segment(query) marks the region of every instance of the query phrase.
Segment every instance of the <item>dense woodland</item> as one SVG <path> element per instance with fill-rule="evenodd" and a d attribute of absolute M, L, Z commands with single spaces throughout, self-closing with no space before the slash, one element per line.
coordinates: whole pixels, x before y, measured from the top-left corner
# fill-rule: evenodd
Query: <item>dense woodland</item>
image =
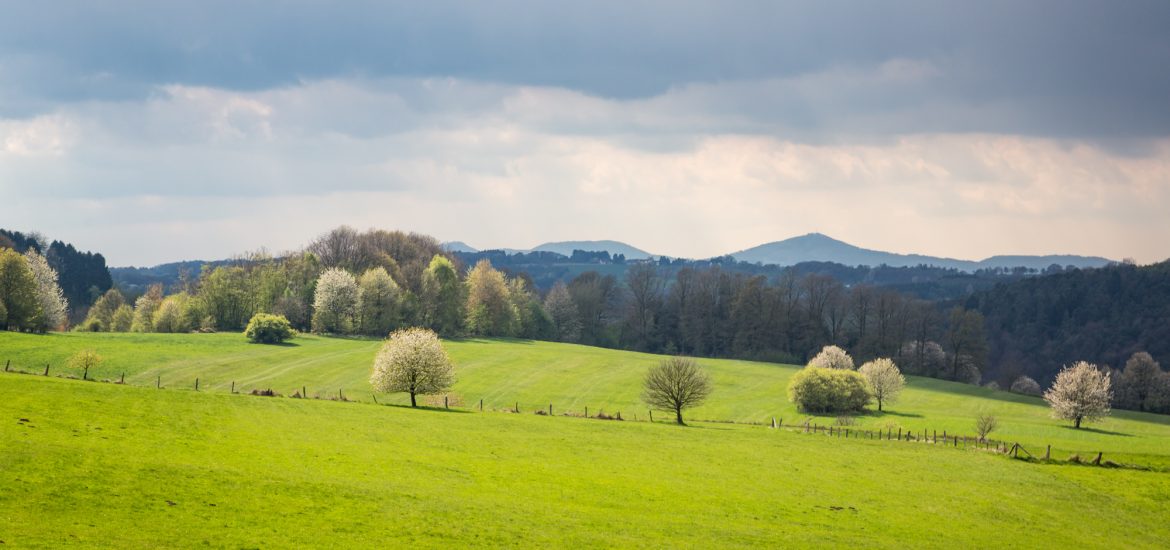
<path fill-rule="evenodd" d="M 1053 267 L 1044 275 L 1023 270 L 978 274 L 983 290 L 967 289 L 959 299 L 928 299 L 903 287 L 966 276 L 932 268 L 850 268 L 833 264 L 804 264 L 785 269 L 711 260 L 702 262 L 671 260 L 624 262 L 616 273 L 602 272 L 616 260 L 605 253 L 576 253 L 578 264 L 598 266 L 542 289 L 521 265 L 557 265 L 557 253 L 453 255 L 429 236 L 376 230 L 360 232 L 344 227 L 321 236 L 300 251 L 279 257 L 257 254 L 202 266 L 175 264 L 173 284 L 148 284 L 150 272 L 137 288 L 108 290 L 87 308 L 92 290 L 69 300 L 75 312 L 87 312 L 76 330 L 164 332 L 241 331 L 256 312 L 284 315 L 300 331 L 381 336 L 403 326 L 430 327 L 445 336 L 505 336 L 562 341 L 667 354 L 743 358 L 804 364 L 825 345 L 840 345 L 860 361 L 892 356 L 905 373 L 1033 391 L 1030 384 L 1017 385 L 1025 375 L 1046 386 L 1062 366 L 1080 359 L 1120 369 L 1135 352 L 1149 351 L 1152 360 L 1170 365 L 1170 263 L 1082 270 Z M 35 238 L 5 232 L 16 248 L 36 246 Z M 1144 401 L 1133 408 L 1167 409 L 1170 403 Z M 1131 406 L 1128 390 L 1117 391 L 1117 406 Z M 72 257 L 104 262 L 100 255 L 75 253 Z M 1166 378 L 1158 368 L 1155 386 Z"/>

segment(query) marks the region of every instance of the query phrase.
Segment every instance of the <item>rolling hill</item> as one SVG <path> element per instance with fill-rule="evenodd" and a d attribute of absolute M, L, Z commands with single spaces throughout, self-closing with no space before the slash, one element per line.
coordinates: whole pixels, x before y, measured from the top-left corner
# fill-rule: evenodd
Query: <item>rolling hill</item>
<path fill-rule="evenodd" d="M 329 398 L 340 392 L 350 400 L 373 402 L 368 381 L 372 360 L 381 342 L 373 340 L 303 336 L 284 346 L 250 345 L 241 335 L 228 333 L 175 335 L 159 334 L 75 333 L 36 335 L 0 333 L 0 362 L 10 361 L 13 369 L 40 373 L 48 363 L 52 374 L 62 374 L 64 360 L 80 349 L 94 349 L 106 359 L 92 375 L 96 378 L 118 380 L 124 372 L 127 384 L 175 389 L 193 389 L 197 377 L 203 392 L 227 393 L 233 386 L 240 392 L 270 388 L 287 396 L 306 388 L 308 395 Z M 486 410 L 546 411 L 551 403 L 555 412 L 607 412 L 645 420 L 646 410 L 639 397 L 642 376 L 661 356 L 567 344 L 518 340 L 451 340 L 444 343 L 456 366 L 458 380 L 451 395 L 467 408 L 477 408 L 481 398 Z M 1117 460 L 1170 467 L 1170 416 L 1121 411 L 1089 430 L 1074 430 L 1050 418 L 1048 409 L 1041 399 L 933 379 L 912 377 L 900 401 L 886 412 L 857 417 L 857 428 L 973 433 L 973 420 L 981 411 L 998 414 L 1002 426 L 995 436 L 1035 446 L 1051 445 L 1059 453 L 1108 451 Z M 715 393 L 707 403 L 689 413 L 689 418 L 741 422 L 769 422 L 774 416 L 788 425 L 809 418 L 787 402 L 786 388 L 795 366 L 744 361 L 703 359 L 715 382 Z M 407 404 L 405 395 L 379 396 L 380 403 Z M 813 422 L 832 425 L 836 417 L 813 417 Z"/>
<path fill-rule="evenodd" d="M 544 243 L 531 249 L 531 251 L 539 251 L 554 252 L 567 256 L 571 256 L 574 250 L 593 251 L 605 251 L 612 255 L 623 254 L 627 259 L 634 260 L 646 259 L 654 256 L 645 251 L 622 242 L 607 240 L 598 240 L 596 241 L 569 241 Z"/>
<path fill-rule="evenodd" d="M 861 248 L 819 233 L 811 233 L 806 235 L 764 244 L 730 254 L 738 260 L 752 263 L 790 265 L 812 261 L 839 263 L 848 266 L 880 266 L 903 267 L 926 265 L 955 269 L 971 272 L 979 269 L 1023 267 L 1042 270 L 1054 264 L 1062 266 L 1072 265 L 1080 268 L 1104 266 L 1114 262 L 1105 258 L 1068 255 L 1023 256 L 995 256 L 979 261 L 973 261 L 913 254 L 899 254 Z"/>

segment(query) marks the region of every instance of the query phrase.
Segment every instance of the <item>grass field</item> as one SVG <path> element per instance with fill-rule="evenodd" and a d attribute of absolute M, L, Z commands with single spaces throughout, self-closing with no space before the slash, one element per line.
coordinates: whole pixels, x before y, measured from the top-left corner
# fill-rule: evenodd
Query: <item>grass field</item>
<path fill-rule="evenodd" d="M 186 547 L 426 546 L 559 547 L 790 547 L 794 546 L 1163 548 L 1170 535 L 1164 509 L 1170 498 L 1170 474 L 1084 466 L 1032 464 L 985 452 L 888 441 L 845 440 L 745 425 L 699 424 L 690 427 L 574 418 L 462 412 L 148 388 L 0 373 L 0 542 L 10 548 L 72 546 L 131 548 Z"/>
<path fill-rule="evenodd" d="M 51 363 L 51 373 L 62 373 L 65 359 L 79 349 L 95 349 L 106 359 L 94 377 L 116 379 L 125 371 L 127 383 L 153 387 L 160 376 L 165 388 L 190 390 L 198 377 L 203 391 L 227 392 L 234 380 L 238 391 L 270 388 L 287 395 L 307 385 L 310 395 L 334 396 L 340 388 L 349 399 L 371 401 L 368 373 L 380 341 L 303 336 L 284 346 L 249 345 L 240 334 L 105 334 L 73 333 L 42 335 L 0 333 L 0 363 L 11 359 L 15 368 L 38 372 Z M 518 403 L 524 413 L 554 405 L 554 412 L 598 410 L 644 420 L 647 412 L 639 400 L 641 378 L 647 368 L 660 360 L 660 356 L 565 344 L 516 340 L 457 340 L 444 343 L 456 365 L 459 380 L 454 390 L 470 408 L 483 398 L 487 409 L 510 409 Z M 926 378 L 910 377 L 907 391 L 887 412 L 859 416 L 856 426 L 864 429 L 923 430 L 974 435 L 973 418 L 984 411 L 998 415 L 1002 427 L 993 436 L 1011 442 L 1021 442 L 1034 453 L 1051 444 L 1055 455 L 1106 453 L 1106 459 L 1165 468 L 1170 466 L 1170 417 L 1117 410 L 1108 420 L 1078 431 L 1052 418 L 1042 399 Z M 691 418 L 743 422 L 768 422 L 774 416 L 791 425 L 807 417 L 786 400 L 786 386 L 797 367 L 744 361 L 702 360 L 715 379 L 716 389 L 708 403 L 688 414 Z M 381 402 L 406 403 L 402 395 L 378 397 Z M 813 420 L 824 425 L 836 419 L 821 417 Z"/>

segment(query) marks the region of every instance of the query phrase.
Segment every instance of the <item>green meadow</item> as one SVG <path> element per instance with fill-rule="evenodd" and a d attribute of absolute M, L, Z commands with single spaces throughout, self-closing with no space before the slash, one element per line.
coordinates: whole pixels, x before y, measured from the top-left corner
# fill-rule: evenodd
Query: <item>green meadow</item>
<path fill-rule="evenodd" d="M 0 541 L 10 548 L 71 546 L 108 548 L 353 546 L 622 547 L 994 547 L 1161 548 L 1170 535 L 1163 511 L 1170 496 L 1170 475 L 1158 472 L 1030 463 L 983 451 L 892 441 L 848 440 L 748 425 L 698 423 L 687 427 L 656 423 L 461 411 L 175 390 L 0 373 Z"/>
<path fill-rule="evenodd" d="M 192 390 L 198 377 L 201 392 L 226 393 L 234 386 L 238 392 L 270 388 L 286 396 L 305 388 L 310 396 L 335 397 L 340 389 L 346 399 L 369 402 L 374 399 L 367 379 L 380 341 L 303 335 L 284 346 L 249 344 L 240 334 L 161 334 L 67 333 L 43 335 L 0 333 L 0 363 L 11 361 L 13 369 L 40 373 L 48 363 L 51 375 L 71 374 L 63 366 L 67 358 L 80 349 L 94 349 L 105 359 L 91 377 L 118 381 L 124 372 L 127 384 L 177 390 Z M 552 406 L 554 414 L 604 412 L 644 421 L 649 414 L 639 400 L 641 379 L 646 369 L 662 360 L 661 356 L 567 344 L 518 340 L 452 340 L 444 343 L 456 366 L 458 381 L 450 397 L 464 409 L 477 409 L 482 398 L 485 410 L 519 410 L 526 413 Z M 883 430 L 974 435 L 974 418 L 983 411 L 997 415 L 1001 426 L 992 437 L 1041 453 L 1051 444 L 1054 458 L 1104 453 L 1107 460 L 1165 468 L 1170 467 L 1170 416 L 1116 410 L 1110 418 L 1080 431 L 1052 418 L 1042 399 L 927 378 L 909 377 L 907 391 L 885 412 L 859 416 L 851 429 Z M 705 359 L 700 361 L 713 375 L 716 390 L 705 405 L 687 413 L 693 419 L 769 424 L 773 417 L 789 426 L 806 420 L 823 425 L 836 423 L 836 418 L 811 416 L 798 412 L 785 396 L 789 378 L 799 367 L 746 361 Z M 380 403 L 407 404 L 404 395 L 377 397 Z"/>

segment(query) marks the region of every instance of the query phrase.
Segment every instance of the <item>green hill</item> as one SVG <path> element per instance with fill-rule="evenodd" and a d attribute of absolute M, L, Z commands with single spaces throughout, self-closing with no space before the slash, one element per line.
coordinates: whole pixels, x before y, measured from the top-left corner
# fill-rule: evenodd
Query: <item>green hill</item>
<path fill-rule="evenodd" d="M 1170 536 L 1163 509 L 1170 494 L 1169 474 L 1093 467 L 1029 464 L 982 451 L 890 441 L 850 440 L 745 425 L 701 424 L 692 427 L 529 415 L 487 414 L 147 388 L 0 373 L 0 543 L 10 547 L 397 547 L 402 546 L 579 547 L 993 547 L 1160 548 Z"/>
<path fill-rule="evenodd" d="M 270 388 L 287 396 L 306 387 L 310 396 L 335 397 L 340 389 L 349 400 L 371 401 L 368 375 L 380 341 L 303 336 L 284 346 L 251 345 L 239 334 L 109 334 L 76 333 L 33 335 L 0 332 L 0 363 L 11 359 L 13 369 L 40 372 L 50 363 L 50 374 L 62 374 L 64 360 L 79 349 L 94 349 L 106 359 L 95 378 L 118 379 L 124 371 L 127 383 L 152 387 L 158 382 L 170 389 L 192 389 L 197 377 L 202 391 L 227 392 L 235 381 L 236 391 Z M 647 412 L 639 399 L 641 379 L 646 369 L 661 360 L 660 356 L 566 344 L 517 340 L 457 340 L 444 343 L 457 367 L 458 381 L 452 393 L 468 408 L 476 408 L 482 398 L 486 409 L 511 409 L 518 404 L 522 413 L 553 406 L 554 413 L 602 410 L 645 421 Z M 973 420 L 981 411 L 998 415 L 1002 427 L 992 436 L 1010 442 L 1022 442 L 1034 450 L 1050 445 L 1059 456 L 1106 452 L 1106 457 L 1140 464 L 1170 467 L 1170 417 L 1116 410 L 1111 418 L 1079 431 L 1049 417 L 1049 410 L 1041 399 L 932 379 L 911 377 L 906 392 L 887 412 L 858 416 L 856 428 L 974 434 Z M 764 423 L 775 417 L 790 425 L 808 418 L 787 402 L 786 387 L 797 367 L 745 361 L 701 360 L 713 375 L 716 389 L 708 403 L 688 414 L 695 419 Z M 405 396 L 379 396 L 381 403 L 405 404 Z M 818 417 L 813 422 L 830 425 L 836 418 Z"/>

